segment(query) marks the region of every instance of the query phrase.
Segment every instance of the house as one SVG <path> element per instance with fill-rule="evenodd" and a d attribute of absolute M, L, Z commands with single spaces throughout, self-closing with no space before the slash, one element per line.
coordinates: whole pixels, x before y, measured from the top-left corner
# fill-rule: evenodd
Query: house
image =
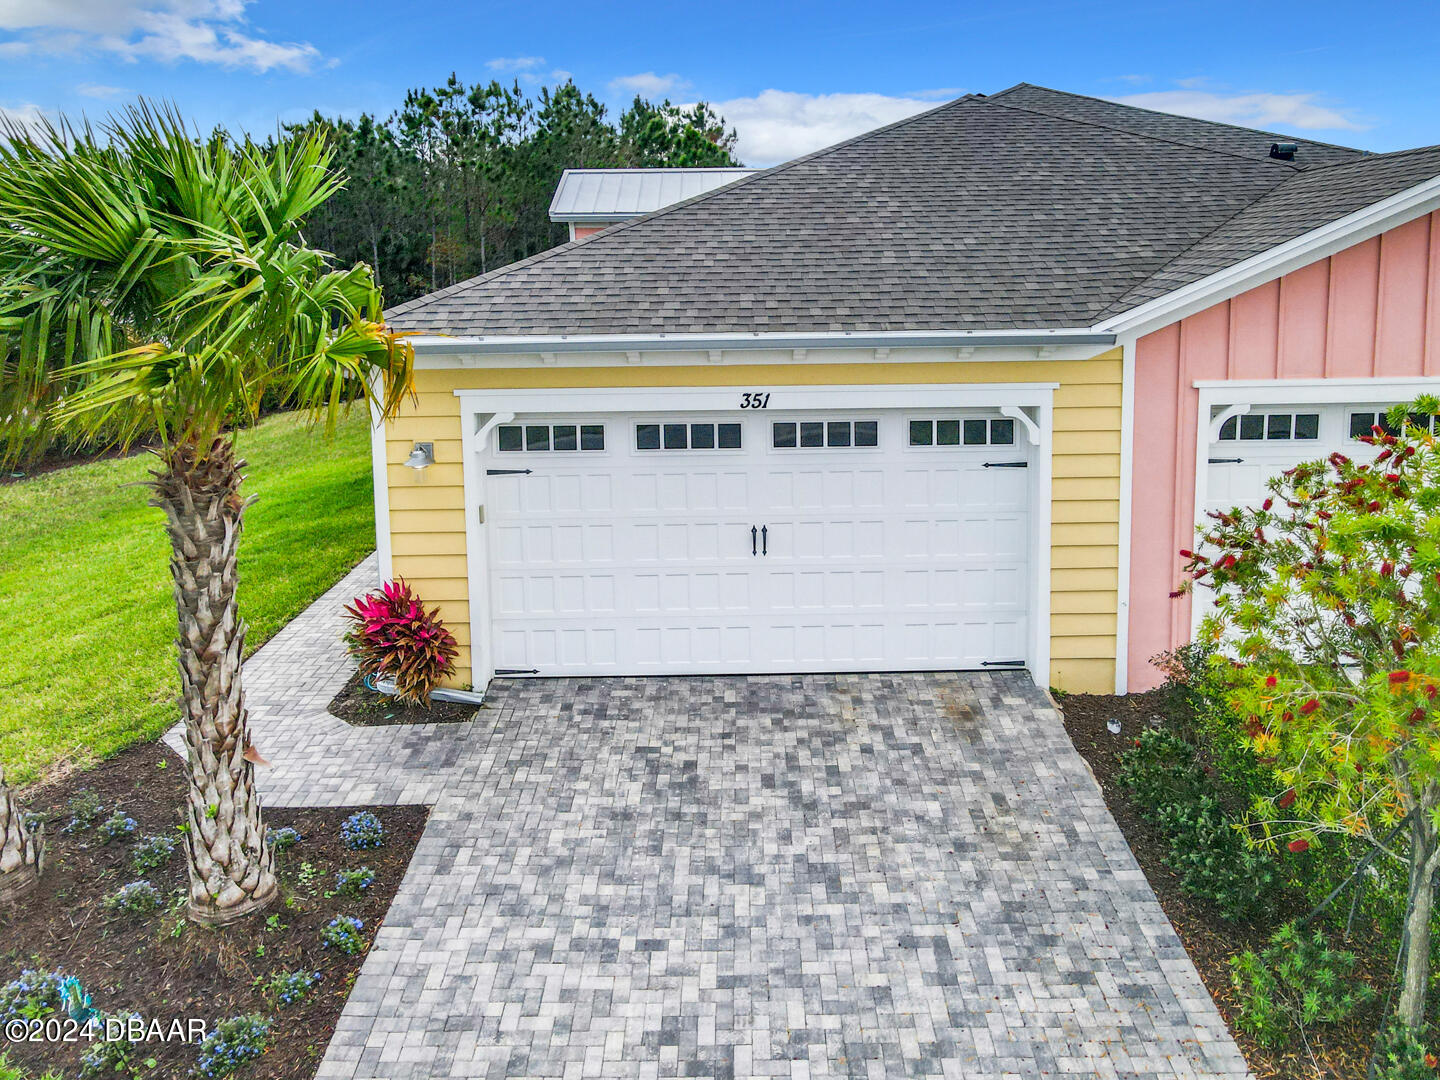
<path fill-rule="evenodd" d="M 564 171 L 549 208 L 551 221 L 567 224 L 571 241 L 582 239 L 607 227 L 643 215 L 708 192 L 750 175 L 758 170 L 739 168 L 629 168 L 625 169 L 568 169 Z"/>
<path fill-rule="evenodd" d="M 1079 692 L 1145 689 L 1160 679 L 1150 657 L 1188 639 L 1195 616 L 1188 597 L 1171 598 L 1197 515 L 1209 504 L 1254 497 L 1268 473 L 1343 445 L 1384 406 L 1440 383 L 1440 147 L 1379 154 L 1159 113 L 1024 84 L 993 95 L 973 95 L 394 308 L 391 323 L 417 335 L 417 402 L 374 436 L 375 492 L 381 563 L 439 605 L 463 646 L 460 681 L 483 685 L 495 674 L 566 675 L 1026 668 L 1041 683 Z"/>

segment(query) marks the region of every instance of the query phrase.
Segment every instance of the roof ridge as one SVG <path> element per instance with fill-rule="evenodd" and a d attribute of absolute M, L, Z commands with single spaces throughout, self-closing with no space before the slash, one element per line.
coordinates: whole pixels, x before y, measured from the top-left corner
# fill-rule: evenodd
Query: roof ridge
<path fill-rule="evenodd" d="M 1098 120 L 1058 114 L 1017 104 L 1009 104 L 994 101 L 993 97 L 986 99 L 989 103 L 1005 108 L 1063 121 L 1090 126 L 1168 145 L 1179 146 L 1198 151 L 1222 155 L 1239 160 L 1253 162 L 1262 166 L 1279 165 L 1298 175 L 1306 170 L 1306 166 L 1276 158 L 1260 158 L 1235 151 L 1200 144 L 1108 124 Z M 1177 114 L 1157 113 L 1168 116 Z M 1272 134 L 1264 132 L 1256 132 L 1260 134 Z M 1257 129 L 1238 129 L 1253 131 Z"/>
<path fill-rule="evenodd" d="M 908 125 L 971 100 L 986 101 L 983 94 L 969 93 L 913 115 L 867 131 L 842 141 L 738 179 L 733 182 L 614 225 L 580 239 L 561 244 L 484 274 L 472 277 L 391 308 L 384 313 L 387 317 L 417 310 L 436 300 L 462 290 L 488 283 L 510 273 L 595 242 L 604 237 L 611 237 L 668 214 L 774 175 L 778 175 L 801 164 Z"/>
<path fill-rule="evenodd" d="M 1310 167 L 1305 171 L 1317 173 L 1341 166 L 1357 166 L 1368 162 L 1385 161 L 1407 155 L 1440 150 L 1440 144 L 1433 144 L 1424 146 L 1407 148 L 1400 150 L 1381 152 L 1363 152 L 1358 158 L 1328 162 Z"/>
<path fill-rule="evenodd" d="M 1311 145 L 1350 151 L 1366 157 L 1371 153 L 1360 148 L 1256 128 L 1140 106 L 1094 95 L 1076 93 L 1038 84 L 1022 82 L 990 96 L 997 97 L 1022 88 L 1035 89 L 1058 95 L 1115 105 L 1158 116 L 1175 117 L 1216 127 L 1265 135 L 1277 139 L 1297 139 Z"/>

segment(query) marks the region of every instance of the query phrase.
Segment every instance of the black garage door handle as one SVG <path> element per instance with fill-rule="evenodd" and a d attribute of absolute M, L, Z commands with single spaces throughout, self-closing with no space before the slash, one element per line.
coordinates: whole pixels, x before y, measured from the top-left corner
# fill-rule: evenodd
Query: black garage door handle
<path fill-rule="evenodd" d="M 768 526 L 761 527 L 761 539 L 762 543 L 761 552 L 762 555 L 768 555 Z"/>
<path fill-rule="evenodd" d="M 757 528 L 752 525 L 752 556 L 757 555 Z"/>

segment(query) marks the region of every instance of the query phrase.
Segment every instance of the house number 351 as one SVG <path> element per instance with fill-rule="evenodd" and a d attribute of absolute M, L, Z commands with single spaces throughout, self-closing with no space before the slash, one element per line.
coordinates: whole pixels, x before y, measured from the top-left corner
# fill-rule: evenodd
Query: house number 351
<path fill-rule="evenodd" d="M 771 396 L 769 392 L 746 392 L 742 394 L 741 409 L 767 409 Z"/>

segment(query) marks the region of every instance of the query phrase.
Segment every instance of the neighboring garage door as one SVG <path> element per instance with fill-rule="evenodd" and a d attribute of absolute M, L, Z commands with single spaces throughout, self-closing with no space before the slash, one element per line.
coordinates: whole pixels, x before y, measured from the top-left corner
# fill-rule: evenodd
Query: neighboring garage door
<path fill-rule="evenodd" d="M 1357 434 L 1369 434 L 1374 423 L 1384 423 L 1385 405 L 1310 405 L 1260 406 L 1224 421 L 1209 449 L 1204 507 L 1205 511 L 1226 510 L 1238 505 L 1252 506 L 1262 502 L 1268 493 L 1267 481 L 1301 461 L 1325 458 L 1337 450 L 1361 461 L 1377 451 L 1354 440 Z"/>
<path fill-rule="evenodd" d="M 926 670 L 1021 664 L 1026 657 L 1031 579 L 1030 445 L 1018 423 L 993 411 L 865 412 L 530 417 L 499 427 L 484 455 L 495 671 L 544 675 Z"/>
<path fill-rule="evenodd" d="M 1355 440 L 1356 435 L 1369 434 L 1375 423 L 1385 424 L 1386 404 L 1346 404 L 1298 405 L 1262 405 L 1223 421 L 1209 445 L 1201 508 L 1205 513 L 1228 510 L 1237 506 L 1257 506 L 1269 495 L 1267 481 L 1302 461 L 1324 459 L 1337 450 L 1356 460 L 1365 460 L 1379 451 Z M 1196 625 L 1212 608 L 1210 590 L 1197 588 L 1191 616 Z"/>

